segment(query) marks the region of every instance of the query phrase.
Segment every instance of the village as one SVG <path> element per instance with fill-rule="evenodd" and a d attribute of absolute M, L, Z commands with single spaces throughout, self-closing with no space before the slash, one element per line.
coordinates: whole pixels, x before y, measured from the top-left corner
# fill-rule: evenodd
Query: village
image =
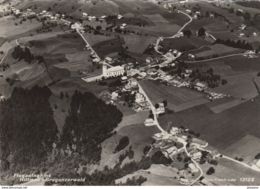
<path fill-rule="evenodd" d="M 95 84 L 101 86 L 107 86 L 107 90 L 101 92 L 99 96 L 106 104 L 110 104 L 117 107 L 122 106 L 138 115 L 144 112 L 148 115 L 142 123 L 146 128 L 155 128 L 160 131 L 152 136 L 153 142 L 147 156 L 156 151 L 161 151 L 165 158 L 171 160 L 171 166 L 177 168 L 176 178 L 181 185 L 193 185 L 197 183 L 204 185 L 210 184 L 205 175 L 211 175 L 215 172 L 215 168 L 221 158 L 227 159 L 242 166 L 258 172 L 260 171 L 260 160 L 249 163 L 242 162 L 241 158 L 231 158 L 220 153 L 205 140 L 201 139 L 200 134 L 175 123 L 168 129 L 162 124 L 160 118 L 165 115 L 177 113 L 169 108 L 167 99 L 155 101 L 150 99 L 150 94 L 143 86 L 143 82 L 147 81 L 158 83 L 161 85 L 175 88 L 188 90 L 205 97 L 205 101 L 214 103 L 223 100 L 235 98 L 227 92 L 219 92 L 216 88 L 227 85 L 227 80 L 214 72 L 212 68 L 208 68 L 202 71 L 195 68 L 195 64 L 209 61 L 238 56 L 251 60 L 258 58 L 258 51 L 251 49 L 244 49 L 232 54 L 226 54 L 201 58 L 197 57 L 192 50 L 185 51 L 175 48 L 163 48 L 163 42 L 169 39 L 182 39 L 186 37 L 185 30 L 194 20 L 199 20 L 203 12 L 192 10 L 188 8 L 175 11 L 183 16 L 187 17 L 188 21 L 172 36 L 166 37 L 158 37 L 156 41 L 151 45 L 152 53 L 142 62 L 125 62 L 119 65 L 114 57 L 106 56 L 102 57 L 98 54 L 89 41 L 87 34 L 89 30 L 94 30 L 94 33 L 108 28 L 119 33 L 127 32 L 128 24 L 122 21 L 118 26 L 107 23 L 107 19 L 119 20 L 123 20 L 124 16 L 120 14 L 97 16 L 90 15 L 86 12 L 82 13 L 81 18 L 76 21 L 64 14 L 54 13 L 50 10 L 44 10 L 39 13 L 34 12 L 32 9 L 20 10 L 10 5 L 5 11 L 4 15 L 12 15 L 17 18 L 34 19 L 42 20 L 51 25 L 57 25 L 64 26 L 70 32 L 79 36 L 84 42 L 85 46 L 84 51 L 90 54 L 91 64 L 101 69 L 97 72 L 93 73 L 86 71 L 80 71 L 80 79 L 87 84 Z M 247 24 L 241 24 L 236 34 L 241 39 L 246 37 Z M 208 31 L 204 31 L 204 40 L 213 44 L 217 41 L 216 37 Z M 173 2 L 162 4 L 166 10 L 172 11 L 174 4 Z M 250 35 L 254 37 L 258 36 L 257 32 L 253 31 Z M 209 18 L 214 19 L 216 14 L 210 13 Z M 187 0 L 178 2 L 182 5 L 188 2 Z M 1 101 L 5 100 L 5 96 L 0 96 Z M 4 53 L 1 62 L 6 58 Z M 244 14 L 243 10 L 238 10 L 236 10 Z M 196 38 L 199 35 L 197 30 Z"/>

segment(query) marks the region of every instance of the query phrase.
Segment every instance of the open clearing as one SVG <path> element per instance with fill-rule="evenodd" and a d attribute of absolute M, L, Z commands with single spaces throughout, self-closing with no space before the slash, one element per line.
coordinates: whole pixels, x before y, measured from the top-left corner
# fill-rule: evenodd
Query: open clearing
<path fill-rule="evenodd" d="M 3 37 L 8 38 L 13 36 L 16 35 L 30 31 L 35 29 L 41 26 L 41 23 L 35 20 L 23 22 L 23 24 L 19 24 L 15 25 L 16 22 L 20 22 L 16 20 L 15 22 L 14 17 L 10 16 L 7 17 L 1 17 L 0 20 L 1 29 L 0 32 L 0 37 Z"/>
<path fill-rule="evenodd" d="M 233 53 L 238 53 L 243 52 L 242 50 L 230 47 L 220 44 L 216 44 L 208 47 L 211 49 L 209 50 L 204 51 L 194 54 L 198 57 L 209 57 L 213 55 L 217 55 L 221 56 Z"/>
<path fill-rule="evenodd" d="M 235 143 L 234 143 L 226 149 L 225 148 L 225 153 L 234 158 L 237 157 L 242 157 L 246 163 L 252 163 L 254 159 L 255 156 L 259 153 L 260 153 L 260 138 L 258 138 L 252 135 L 245 135 L 243 138 Z"/>
<path fill-rule="evenodd" d="M 185 51 L 187 51 L 199 48 L 202 46 L 210 45 L 210 43 L 201 38 L 195 37 L 189 37 L 191 38 L 184 37 L 180 37 L 182 38 L 178 38 L 164 39 L 160 45 L 162 46 L 165 51 L 168 51 L 170 49 L 175 49 L 182 52 Z"/>
<path fill-rule="evenodd" d="M 123 39 L 124 37 L 125 45 L 128 47 L 128 51 L 135 53 L 139 53 L 141 54 L 146 50 L 149 45 L 155 43 L 156 39 L 157 39 L 156 37 L 148 36 L 130 35 L 122 35 Z"/>

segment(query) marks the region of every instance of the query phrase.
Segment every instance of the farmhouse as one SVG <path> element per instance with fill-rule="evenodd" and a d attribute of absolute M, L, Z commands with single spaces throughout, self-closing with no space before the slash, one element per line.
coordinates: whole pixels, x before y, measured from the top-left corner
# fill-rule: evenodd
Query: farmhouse
<path fill-rule="evenodd" d="M 202 156 L 202 153 L 200 152 L 194 152 L 196 153 L 192 154 L 192 158 L 195 160 L 199 160 Z"/>
<path fill-rule="evenodd" d="M 154 124 L 154 120 L 151 118 L 147 118 L 149 119 L 146 119 L 144 123 L 146 127 L 147 126 L 153 126 Z"/>
<path fill-rule="evenodd" d="M 170 131 L 170 132 L 172 135 L 176 135 L 180 133 L 180 130 L 176 127 L 172 127 Z"/>
<path fill-rule="evenodd" d="M 199 171 L 197 167 L 192 163 L 191 163 L 188 165 L 192 173 L 197 173 Z"/>
<path fill-rule="evenodd" d="M 158 105 L 160 106 L 157 108 L 156 109 L 156 114 L 159 115 L 165 113 L 165 108 L 163 103 L 159 103 Z"/>

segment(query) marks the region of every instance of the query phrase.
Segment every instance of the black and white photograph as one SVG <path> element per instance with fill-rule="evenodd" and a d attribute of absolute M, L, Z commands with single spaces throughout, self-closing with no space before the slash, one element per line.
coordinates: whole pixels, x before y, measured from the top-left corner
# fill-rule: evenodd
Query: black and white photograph
<path fill-rule="evenodd" d="M 16 187 L 20 189 L 43 187 L 67 187 L 120 186 L 177 187 L 221 187 L 226 186 L 256 189 L 260 188 L 260 0 L 0 0 L 0 183 L 1 189 Z"/>

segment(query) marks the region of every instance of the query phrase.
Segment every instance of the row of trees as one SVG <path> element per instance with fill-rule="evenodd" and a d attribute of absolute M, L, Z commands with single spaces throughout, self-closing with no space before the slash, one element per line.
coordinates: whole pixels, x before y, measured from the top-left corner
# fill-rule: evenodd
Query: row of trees
<path fill-rule="evenodd" d="M 198 69 L 195 70 L 190 74 L 190 78 L 194 81 L 198 80 L 202 82 L 206 82 L 208 86 L 208 87 L 213 88 L 217 87 L 219 84 L 221 80 L 221 79 L 220 75 L 214 74 L 214 72 L 212 68 L 208 69 L 207 71 L 203 72 Z"/>
<path fill-rule="evenodd" d="M 229 39 L 225 40 L 221 39 L 217 39 L 215 42 L 215 44 L 223 44 L 231 47 L 244 49 L 251 50 L 253 49 L 252 45 L 249 43 L 243 40 L 244 41 L 239 40 L 235 41 L 233 41 Z"/>

